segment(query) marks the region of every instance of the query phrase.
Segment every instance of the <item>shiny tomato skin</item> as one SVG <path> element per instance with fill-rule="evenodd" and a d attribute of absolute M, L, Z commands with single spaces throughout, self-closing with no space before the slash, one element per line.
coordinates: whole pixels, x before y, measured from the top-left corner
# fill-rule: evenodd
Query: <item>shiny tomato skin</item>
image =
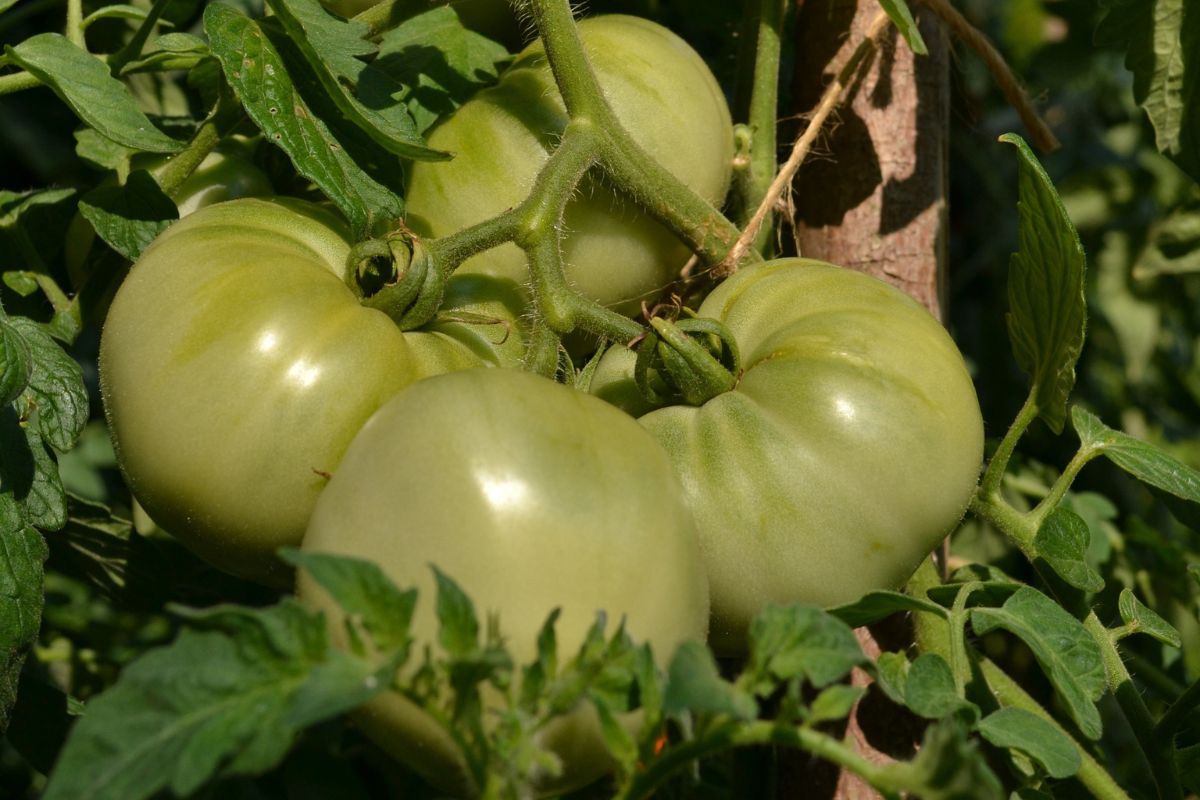
<path fill-rule="evenodd" d="M 408 195 L 409 224 L 426 235 L 442 236 L 495 216 L 523 201 L 567 123 L 566 114 L 542 47 L 537 42 L 521 53 L 495 86 L 479 93 L 431 131 L 429 146 L 454 153 L 452 161 L 415 163 L 410 172 Z M 613 14 L 580 21 L 579 32 L 609 104 L 631 135 L 652 157 L 708 201 L 719 205 L 729 187 L 733 151 L 731 116 L 718 84 L 701 57 L 672 32 L 648 20 Z M 677 276 L 691 251 L 632 200 L 616 194 L 601 181 L 587 180 L 565 212 L 563 250 L 568 280 L 583 294 L 631 315 Z M 528 274 L 524 253 L 511 243 L 466 261 L 459 272 L 480 272 L 524 284 Z"/>
<path fill-rule="evenodd" d="M 504 361 L 499 352 L 488 362 L 446 333 L 402 333 L 384 313 L 363 307 L 341 278 L 349 250 L 342 223 L 330 212 L 302 201 L 243 199 L 206 207 L 167 229 L 145 251 L 118 292 L 103 328 L 100 357 L 101 391 L 120 463 L 134 495 L 154 520 L 211 563 L 229 572 L 269 583 L 284 584 L 291 574 L 274 556 L 279 545 L 298 545 L 317 496 L 362 423 L 385 401 L 418 378 L 442 370 Z M 521 335 L 515 331 L 503 348 L 520 347 Z"/>
<path fill-rule="evenodd" d="M 742 269 L 715 289 L 700 306 L 698 315 L 723 321 L 739 345 L 743 368 L 736 387 L 699 407 L 673 406 L 648 412 L 639 420 L 670 453 L 696 517 L 712 592 L 710 642 L 718 652 L 741 653 L 749 621 L 767 605 L 800 602 L 828 607 L 849 602 L 874 589 L 898 589 L 922 560 L 959 521 L 976 486 L 983 445 L 982 419 L 972 382 L 953 340 L 931 315 L 899 290 L 864 274 L 810 260 L 786 259 Z M 618 397 L 630 395 L 609 385 L 605 389 Z"/>
<path fill-rule="evenodd" d="M 420 590 L 413 630 L 417 643 L 437 647 L 432 564 L 454 579 L 474 601 L 479 617 L 498 611 L 502 633 L 518 666 L 534 660 L 539 630 L 552 608 L 563 609 L 556 628 L 560 663 L 573 656 L 601 608 L 612 625 L 623 617 L 634 640 L 650 642 L 661 664 L 683 640 L 705 638 L 709 599 L 690 514 L 665 453 L 633 419 L 599 400 L 527 372 L 512 370 L 470 370 L 433 377 L 413 385 L 378 411 L 354 440 L 315 510 L 302 546 L 305 551 L 335 553 L 374 561 L 399 586 Z M 401 696 L 389 692 L 356 714 L 365 731 L 381 746 L 448 793 L 470 794 L 470 784 L 457 749 L 431 719 Z M 549 726 L 541 742 L 563 760 L 564 775 L 539 787 L 546 794 L 590 782 L 611 766 L 590 706 Z M 297 583 L 300 597 L 326 611 L 336 636 L 341 629 L 336 608 L 302 572 Z"/>

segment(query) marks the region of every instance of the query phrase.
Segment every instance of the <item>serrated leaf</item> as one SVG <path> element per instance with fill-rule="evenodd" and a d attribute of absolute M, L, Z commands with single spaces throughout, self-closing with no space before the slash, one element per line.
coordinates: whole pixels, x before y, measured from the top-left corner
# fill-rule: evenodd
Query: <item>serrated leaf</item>
<path fill-rule="evenodd" d="M 880 6 L 886 12 L 893 24 L 902 35 L 912 51 L 918 55 L 928 55 L 928 49 L 922 37 L 917 24 L 905 0 L 880 0 Z"/>
<path fill-rule="evenodd" d="M 1048 722 L 1025 710 L 1011 707 L 998 710 L 979 721 L 977 729 L 982 736 L 997 747 L 1018 750 L 1038 762 L 1051 778 L 1062 779 L 1075 775 L 1082 764 L 1078 748 L 1070 738 Z"/>
<path fill-rule="evenodd" d="M 363 80 L 373 84 L 385 77 L 396 86 L 404 88 L 404 99 L 419 131 L 423 133 L 439 119 L 451 113 L 478 91 L 495 82 L 499 74 L 498 65 L 509 56 L 504 47 L 465 27 L 453 8 L 445 6 L 420 14 L 385 32 L 380 39 L 378 56 Z"/>
<path fill-rule="evenodd" d="M 284 29 L 296 43 L 323 87 L 340 111 L 375 142 L 388 151 L 405 158 L 444 158 L 445 154 L 432 150 L 425 145 L 404 103 L 398 97 L 404 86 L 359 58 L 375 53 L 375 46 L 364 40 L 370 29 L 362 23 L 344 20 L 331 14 L 316 0 L 266 0 Z"/>
<path fill-rule="evenodd" d="M 14 46 L 6 46 L 5 52 L 12 61 L 32 74 L 49 87 L 88 125 L 115 142 L 142 151 L 170 153 L 180 150 L 185 145 L 158 130 L 138 107 L 133 96 L 125 85 L 111 76 L 105 64 L 57 33 L 41 33 Z"/>
<path fill-rule="evenodd" d="M 75 445 L 89 416 L 89 401 L 80 366 L 37 322 L 21 317 L 10 318 L 10 324 L 22 337 L 28 348 L 31 361 L 31 370 L 25 390 L 17 401 L 18 406 L 40 436 L 58 451 L 65 452 Z"/>
<path fill-rule="evenodd" d="M 721 678 L 712 653 L 701 643 L 688 641 L 679 646 L 670 663 L 663 699 L 663 710 L 666 715 L 679 716 L 686 713 L 711 715 L 724 714 L 743 720 L 754 720 L 758 714 L 758 705 L 753 697 Z"/>
<path fill-rule="evenodd" d="M 864 662 L 865 658 L 852 629 L 836 617 L 818 608 L 794 605 L 785 607 L 769 606 L 753 620 L 749 631 L 750 669 L 764 681 L 756 690 L 772 691 L 776 682 L 805 676 L 815 687 L 822 687 L 840 679 L 854 667 Z"/>
<path fill-rule="evenodd" d="M 400 218 L 403 213 L 403 202 L 390 190 L 365 173 L 299 95 L 276 48 L 267 38 L 259 24 L 225 4 L 213 3 L 204 10 L 204 25 L 212 52 L 219 60 L 226 78 L 237 94 L 248 114 L 265 135 L 288 155 L 298 172 L 313 181 L 342 211 L 358 234 L 367 230 L 374 221 Z"/>
<path fill-rule="evenodd" d="M 32 359 L 28 344 L 18 330 L 11 325 L 7 317 L 0 310 L 0 406 L 9 404 L 24 392 L 30 378 L 32 367 Z"/>
<path fill-rule="evenodd" d="M 952 671 L 948 663 L 939 654 L 925 653 L 917 657 L 908 668 L 904 689 L 905 705 L 918 715 L 930 719 L 939 719 L 963 711 L 973 712 L 976 717 L 979 709 L 958 695 Z"/>
<path fill-rule="evenodd" d="M 40 628 L 43 599 L 43 567 L 47 554 L 45 542 L 41 535 L 29 525 L 14 498 L 0 489 L 0 737 L 7 729 L 12 709 L 16 701 L 18 681 L 26 655 L 35 642 Z"/>
<path fill-rule="evenodd" d="M 822 690 L 809 706 L 809 715 L 807 721 L 812 724 L 843 719 L 850 713 L 854 706 L 866 691 L 865 687 L 854 686 L 843 684 L 835 684 Z"/>
<path fill-rule="evenodd" d="M 479 651 L 479 624 L 472 601 L 453 580 L 440 571 L 436 566 L 430 566 L 434 573 L 436 584 L 436 605 L 439 628 L 438 640 L 445 652 L 452 658 L 466 658 Z"/>
<path fill-rule="evenodd" d="M 828 612 L 853 628 L 862 627 L 879 621 L 897 613 L 908 612 L 921 612 L 932 613 L 943 618 L 948 618 L 948 612 L 941 606 L 928 600 L 894 591 L 875 591 L 868 593 L 855 602 L 829 609 Z"/>
<path fill-rule="evenodd" d="M 124 186 L 102 186 L 83 196 L 79 203 L 79 213 L 91 224 L 97 235 L 116 251 L 131 261 L 136 261 L 147 246 L 173 222 L 179 219 L 177 206 L 162 190 L 152 176 L 144 170 L 138 170 L 130 174 Z"/>
<path fill-rule="evenodd" d="M 1098 739 L 1102 731 L 1100 715 L 1095 703 L 1106 690 L 1106 678 L 1099 646 L 1079 621 L 1048 597 L 1029 587 L 1022 587 L 1008 599 L 1001 608 L 976 608 L 969 613 L 976 634 L 983 635 L 1000 627 L 1017 636 L 1027 644 L 1079 728 L 1090 739 Z"/>
<path fill-rule="evenodd" d="M 1034 546 L 1039 556 L 1066 582 L 1073 587 L 1092 593 L 1104 589 L 1104 580 L 1089 564 L 1086 559 L 1091 539 L 1091 533 L 1085 521 L 1076 513 L 1060 505 L 1051 512 L 1042 523 L 1034 540 Z"/>
<path fill-rule="evenodd" d="M 26 521 L 42 530 L 55 531 L 61 529 L 66 521 L 66 496 L 56 466 L 34 426 L 21 424 L 14 407 L 0 407 L 0 498 L 11 497 L 19 507 Z"/>
<path fill-rule="evenodd" d="M 1054 432 L 1061 432 L 1066 416 L 1066 404 L 1075 380 L 1075 366 L 1082 348 L 1086 324 L 1086 303 L 1084 293 L 1085 255 L 1077 233 L 1048 175 L 1023 139 L 1015 134 L 1004 134 L 999 140 L 1016 146 L 1019 158 L 1018 251 L 1011 256 L 1008 284 L 1008 329 L 1017 363 L 1031 377 L 1031 388 L 1040 416 Z"/>
<path fill-rule="evenodd" d="M 1141 602 L 1131 590 L 1127 588 L 1122 590 L 1119 599 L 1119 612 L 1123 621 L 1134 628 L 1136 632 L 1143 633 L 1170 647 L 1181 648 L 1183 644 L 1179 631 L 1162 617 Z"/>
<path fill-rule="evenodd" d="M 1097 31 L 1097 39 L 1105 43 L 1122 45 L 1126 50 L 1126 67 L 1134 74 L 1134 99 L 1142 106 L 1154 127 L 1158 149 L 1172 159 L 1195 179 L 1200 181 L 1200 55 L 1200 17 L 1186 0 L 1108 0 L 1106 14 Z"/>
<path fill-rule="evenodd" d="M 1153 445 L 1107 427 L 1094 415 L 1079 406 L 1073 406 L 1072 411 L 1072 422 L 1084 449 L 1097 450 L 1119 467 L 1141 481 L 1181 499 L 1193 503 L 1200 503 L 1200 471 L 1183 464 Z"/>
<path fill-rule="evenodd" d="M 116 684 L 89 702 L 86 715 L 75 726 L 46 788 L 43 800 L 72 800 L 85 796 L 94 800 L 139 800 L 167 790 L 184 797 L 215 778 L 262 773 L 280 762 L 301 729 L 362 704 L 390 684 L 391 663 L 381 668 L 336 649 L 330 643 L 323 618 L 290 599 L 263 611 L 228 607 L 193 614 L 210 631 L 185 630 L 173 644 L 150 651 L 124 669 Z"/>
<path fill-rule="evenodd" d="M 284 560 L 308 573 L 330 596 L 348 617 L 347 624 L 360 625 L 370 636 L 376 652 L 399 653 L 406 658 L 410 641 L 409 629 L 417 601 L 416 589 L 400 590 L 375 563 L 349 557 L 320 553 L 311 553 L 289 548 L 282 551 Z"/>

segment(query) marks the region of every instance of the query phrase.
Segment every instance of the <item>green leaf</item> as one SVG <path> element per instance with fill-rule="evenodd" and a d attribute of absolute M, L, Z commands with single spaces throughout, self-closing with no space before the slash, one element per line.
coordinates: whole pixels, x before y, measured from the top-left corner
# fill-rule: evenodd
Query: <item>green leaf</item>
<path fill-rule="evenodd" d="M 349 557 L 319 553 L 311 553 L 289 548 L 281 552 L 284 560 L 303 570 L 327 592 L 347 616 L 346 627 L 360 625 L 370 635 L 374 652 L 400 653 L 406 658 L 410 641 L 410 626 L 417 600 L 416 589 L 400 591 L 375 563 Z"/>
<path fill-rule="evenodd" d="M 853 686 L 842 684 L 835 684 L 822 690 L 809 706 L 808 722 L 814 724 L 843 719 L 848 715 L 858 701 L 867 692 L 865 687 Z"/>
<path fill-rule="evenodd" d="M 121 70 L 122 75 L 146 71 L 180 69 L 189 69 L 202 59 L 210 55 L 207 43 L 199 37 L 188 33 L 169 33 L 156 39 L 152 48 L 139 58 L 128 62 Z"/>
<path fill-rule="evenodd" d="M 479 651 L 479 624 L 472 601 L 453 580 L 440 571 L 436 566 L 431 566 L 435 577 L 437 593 L 436 599 L 437 615 L 439 623 L 439 642 L 444 650 L 452 658 L 460 658 L 469 657 Z"/>
<path fill-rule="evenodd" d="M 755 691 L 761 694 L 770 693 L 778 681 L 788 681 L 798 677 L 806 677 L 815 687 L 822 687 L 842 678 L 855 666 L 864 662 L 865 658 L 852 629 L 834 616 L 818 608 L 795 605 L 785 607 L 769 606 L 753 620 L 749 633 L 750 667 L 759 682 Z"/>
<path fill-rule="evenodd" d="M 1084 449 L 1097 450 L 1119 467 L 1144 483 L 1191 503 L 1200 503 L 1200 471 L 1183 464 L 1153 445 L 1107 427 L 1094 415 L 1079 406 L 1073 406 L 1072 411 L 1072 422 Z"/>
<path fill-rule="evenodd" d="M 9 404 L 24 392 L 30 378 L 32 366 L 32 358 L 28 344 L 20 333 L 0 311 L 0 406 Z"/>
<path fill-rule="evenodd" d="M 142 169 L 130 174 L 124 186 L 104 186 L 87 193 L 79 202 L 79 212 L 91 224 L 97 235 L 119 253 L 131 261 L 136 261 L 147 246 L 179 216 L 176 204 L 164 193 L 150 174 Z"/>
<path fill-rule="evenodd" d="M 173 644 L 150 651 L 125 668 L 113 686 L 88 703 L 87 712 L 72 731 L 43 796 L 44 800 L 74 800 L 85 796 L 94 800 L 140 800 L 166 790 L 185 797 L 215 778 L 259 774 L 281 762 L 300 730 L 360 705 L 389 685 L 394 663 L 378 667 L 332 647 L 323 618 L 289 599 L 262 611 L 228 606 L 189 614 L 209 631 L 185 630 Z"/>
<path fill-rule="evenodd" d="M 24 391 L 17 401 L 23 417 L 30 420 L 32 426 L 43 439 L 60 452 L 65 452 L 74 446 L 89 416 L 89 402 L 80 365 L 37 322 L 21 317 L 9 319 L 11 325 L 20 335 L 27 345 L 31 361 L 31 371 Z"/>
<path fill-rule="evenodd" d="M 601 734 L 608 752 L 618 764 L 620 773 L 629 774 L 636 769 L 639 753 L 635 738 L 609 706 L 601 700 L 593 698 L 593 703 L 600 721 Z"/>
<path fill-rule="evenodd" d="M 34 273 L 29 271 L 5 271 L 2 276 L 3 283 L 15 292 L 22 297 L 28 297 L 36 293 L 40 288 Z"/>
<path fill-rule="evenodd" d="M 1085 255 L 1078 236 L 1049 177 L 1023 139 L 1015 134 L 1004 134 L 999 140 L 1016 146 L 1019 158 L 1018 250 L 1010 259 L 1008 329 L 1017 363 L 1032 379 L 1032 390 L 1040 416 L 1054 432 L 1061 432 L 1065 420 L 1067 401 L 1075 380 L 1075 366 L 1082 348 L 1086 324 L 1086 304 L 1084 294 Z"/>
<path fill-rule="evenodd" d="M 23 425 L 13 407 L 0 407 L 0 499 L 8 497 L 16 503 L 27 522 L 43 530 L 54 531 L 61 529 L 67 520 L 66 495 L 55 463 L 47 451 L 37 430 L 33 425 Z"/>
<path fill-rule="evenodd" d="M 944 618 L 948 618 L 948 613 L 942 606 L 927 600 L 898 592 L 890 591 L 875 591 L 868 593 L 855 602 L 829 609 L 828 612 L 853 628 L 871 624 L 898 613 L 909 612 L 922 612 L 931 613 Z"/>
<path fill-rule="evenodd" d="M 1007 749 L 1017 749 L 1038 762 L 1051 778 L 1062 779 L 1075 775 L 1081 765 L 1079 750 L 1070 738 L 1053 725 L 1028 711 L 1012 707 L 1001 709 L 989 715 L 978 723 L 978 730 L 982 736 L 995 746 Z"/>
<path fill-rule="evenodd" d="M 6 46 L 5 52 L 12 61 L 32 74 L 49 87 L 88 125 L 115 142 L 140 151 L 171 153 L 182 149 L 183 143 L 169 137 L 156 128 L 139 109 L 133 96 L 125 85 L 111 76 L 103 62 L 56 33 L 41 33 L 13 46 Z"/>
<path fill-rule="evenodd" d="M 404 103 L 396 97 L 405 88 L 387 74 L 360 59 L 375 53 L 375 46 L 364 40 L 369 28 L 363 23 L 343 20 L 331 14 L 316 0 L 266 0 L 283 28 L 296 44 L 321 84 L 339 110 L 354 124 L 385 150 L 406 158 L 444 158 L 445 154 L 432 150 L 425 145 Z M 446 8 L 449 13 L 457 19 L 454 10 Z M 349 91 L 348 86 L 356 86 L 356 92 Z"/>
<path fill-rule="evenodd" d="M 356 162 L 299 95 L 276 48 L 267 38 L 259 24 L 225 4 L 213 3 L 204 10 L 204 25 L 212 51 L 221 63 L 224 74 L 251 118 L 268 139 L 285 151 L 300 174 L 314 182 L 346 216 L 356 232 L 363 232 L 375 221 L 398 219 L 403 213 L 403 202 L 389 189 L 369 176 Z"/>
<path fill-rule="evenodd" d="M 907 674 L 910 666 L 907 656 L 902 652 L 884 652 L 875 660 L 872 672 L 877 684 L 884 693 L 894 702 L 900 705 L 906 705 Z"/>
<path fill-rule="evenodd" d="M 0 14 L 12 7 L 18 0 L 0 0 Z"/>
<path fill-rule="evenodd" d="M 1200 36 L 1200 16 L 1187 0 L 1106 0 L 1107 12 L 1097 29 L 1097 41 L 1126 48 L 1126 67 L 1134 74 L 1134 99 L 1142 106 L 1154 127 L 1158 149 L 1172 159 L 1195 179 L 1200 181 Z"/>
<path fill-rule="evenodd" d="M 451 113 L 478 91 L 495 82 L 499 73 L 497 65 L 509 56 L 504 47 L 465 27 L 453 7 L 445 6 L 420 14 L 385 32 L 380 39 L 378 56 L 359 86 L 385 85 L 380 76 L 385 76 L 395 85 L 404 87 L 404 99 L 419 131 L 423 133 L 439 119 Z"/>
<path fill-rule="evenodd" d="M 880 0 L 880 5 L 901 34 L 913 52 L 918 55 L 928 55 L 928 49 L 920 33 L 919 28 L 905 0 Z"/>
<path fill-rule="evenodd" d="M 1133 268 L 1133 278 L 1143 280 L 1162 275 L 1182 275 L 1200 272 L 1200 198 L 1193 196 L 1181 206 L 1172 211 L 1166 218 L 1152 225 L 1146 245 L 1138 256 Z"/>
<path fill-rule="evenodd" d="M 1102 731 L 1100 715 L 1095 703 L 1106 690 L 1106 680 L 1102 658 L 1098 645 L 1081 623 L 1048 597 L 1029 587 L 1022 587 L 1008 599 L 1001 608 L 977 608 L 971 610 L 971 623 L 979 636 L 1001 627 L 1017 636 L 1028 645 L 1072 717 L 1084 735 L 1093 740 L 1098 739 Z"/>
<path fill-rule="evenodd" d="M 106 170 L 118 170 L 127 166 L 130 158 L 137 150 L 119 144 L 101 135 L 91 128 L 79 128 L 73 133 L 76 140 L 76 153 L 81 159 L 95 167 Z"/>
<path fill-rule="evenodd" d="M 1186 788 L 1194 793 L 1200 794 L 1200 744 L 1180 748 L 1177 752 L 1177 762 L 1179 766 L 1181 781 Z"/>
<path fill-rule="evenodd" d="M 663 698 L 663 709 L 666 714 L 677 717 L 686 713 L 715 715 L 724 714 L 743 720 L 754 720 L 758 714 L 758 705 L 753 697 L 720 677 L 716 662 L 706 645 L 696 642 L 685 642 L 677 650 L 670 663 Z"/>
<path fill-rule="evenodd" d="M 0 489 L 0 737 L 5 733 L 16 698 L 19 678 L 27 653 L 34 644 L 40 628 L 43 599 L 43 566 L 47 556 L 46 544 L 41 535 L 29 525 L 13 497 Z"/>
<path fill-rule="evenodd" d="M 1091 533 L 1085 521 L 1076 513 L 1060 505 L 1047 516 L 1041 525 L 1034 540 L 1034 546 L 1039 556 L 1065 581 L 1072 586 L 1090 593 L 1098 592 L 1104 588 L 1104 580 L 1089 564 L 1086 559 L 1091 539 Z"/>
<path fill-rule="evenodd" d="M 905 704 L 917 715 L 930 719 L 939 719 L 965 710 L 977 718 L 978 708 L 958 695 L 952 671 L 948 663 L 939 655 L 932 653 L 923 653 L 912 662 L 908 669 L 904 692 Z"/>
<path fill-rule="evenodd" d="M 92 24 L 102 19 L 124 19 L 142 21 L 148 17 L 149 13 L 146 9 L 130 5 L 115 4 L 103 6 L 84 17 L 81 23 L 81 28 L 86 31 Z"/>
<path fill-rule="evenodd" d="M 1144 633 L 1165 645 L 1178 649 L 1183 646 L 1182 638 L 1178 630 L 1154 611 L 1142 603 L 1130 589 L 1122 589 L 1119 599 L 1119 612 L 1123 621 L 1137 632 Z"/>
<path fill-rule="evenodd" d="M 528 710 L 534 709 L 542 695 L 545 686 L 557 676 L 557 646 L 556 625 L 561 613 L 561 609 L 556 608 L 548 616 L 539 632 L 537 642 L 537 654 L 534 661 L 524 667 L 521 685 L 520 705 Z"/>

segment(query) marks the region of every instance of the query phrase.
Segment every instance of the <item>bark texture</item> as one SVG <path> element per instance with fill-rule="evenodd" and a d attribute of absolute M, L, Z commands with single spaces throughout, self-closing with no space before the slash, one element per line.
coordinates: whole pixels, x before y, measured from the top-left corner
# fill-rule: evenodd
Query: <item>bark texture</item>
<path fill-rule="evenodd" d="M 792 187 L 792 220 L 799 254 L 822 259 L 875 275 L 906 291 L 942 320 L 945 312 L 949 105 L 949 45 L 936 21 L 914 5 L 930 55 L 915 57 L 895 30 L 890 31 L 879 51 L 858 76 L 821 139 L 821 145 L 799 171 Z M 798 0 L 793 96 L 796 114 L 804 115 L 816 105 L 825 86 L 847 60 L 880 8 L 876 0 Z M 911 757 L 922 726 L 908 711 L 880 701 L 878 689 L 870 689 L 847 722 L 845 738 L 872 761 Z M 855 775 L 797 759 L 781 764 L 778 798 L 865 800 L 879 795 Z M 881 631 L 857 630 L 864 652 L 877 657 Z M 870 677 L 857 669 L 852 680 L 857 685 L 869 685 Z M 911 638 L 898 637 L 897 643 L 884 643 L 884 649 L 902 648 Z"/>
<path fill-rule="evenodd" d="M 821 147 L 798 172 L 793 188 L 795 236 L 798 252 L 872 274 L 903 289 L 941 318 L 944 303 L 945 235 L 948 166 L 949 78 L 949 49 L 940 27 L 921 10 L 915 8 L 930 55 L 915 57 L 893 28 L 867 68 L 859 74 L 823 136 Z M 874 0 L 800 0 L 796 28 L 796 57 L 793 90 L 796 113 L 804 114 L 816 105 L 825 86 L 850 55 L 880 7 Z"/>

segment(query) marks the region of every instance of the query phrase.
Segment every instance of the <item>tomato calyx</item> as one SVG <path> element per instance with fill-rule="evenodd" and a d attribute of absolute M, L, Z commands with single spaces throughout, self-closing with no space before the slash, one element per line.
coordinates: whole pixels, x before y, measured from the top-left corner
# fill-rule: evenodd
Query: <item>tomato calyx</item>
<path fill-rule="evenodd" d="M 638 389 L 648 401 L 656 405 L 662 405 L 679 402 L 700 407 L 709 400 L 734 388 L 740 373 L 740 356 L 733 335 L 723 323 L 711 318 L 683 318 L 673 322 L 662 318 L 651 318 L 651 330 L 640 344 L 634 374 Z"/>
<path fill-rule="evenodd" d="M 435 316 L 444 296 L 446 280 L 428 250 L 417 237 L 406 231 L 380 239 L 368 239 L 356 245 L 348 258 L 346 280 L 361 298 L 362 305 L 385 312 L 403 331 L 413 330 L 426 324 Z"/>

